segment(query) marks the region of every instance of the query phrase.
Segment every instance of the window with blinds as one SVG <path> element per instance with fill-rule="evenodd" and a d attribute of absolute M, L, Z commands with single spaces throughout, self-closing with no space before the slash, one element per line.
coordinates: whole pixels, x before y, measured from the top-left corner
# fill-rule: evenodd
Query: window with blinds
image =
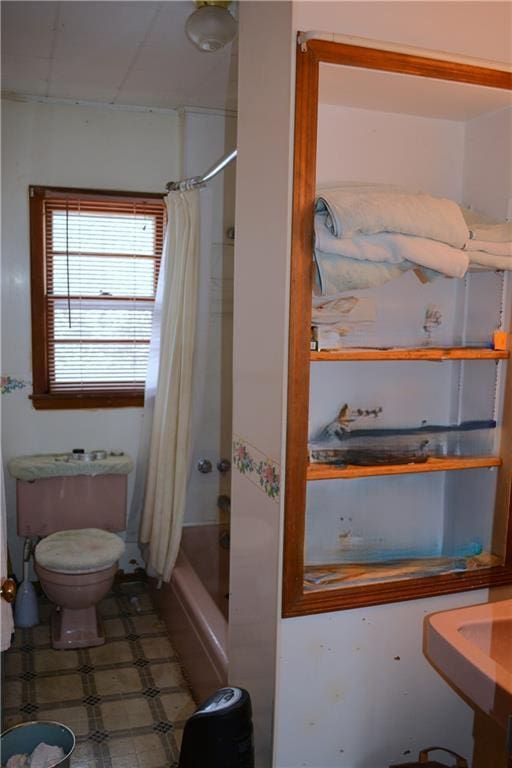
<path fill-rule="evenodd" d="M 34 372 L 34 399 L 36 407 L 59 407 L 47 404 L 51 401 L 62 404 L 70 401 L 75 408 L 78 399 L 90 407 L 142 404 L 156 288 L 163 245 L 165 209 L 162 196 L 139 196 L 31 188 L 32 267 Z"/>

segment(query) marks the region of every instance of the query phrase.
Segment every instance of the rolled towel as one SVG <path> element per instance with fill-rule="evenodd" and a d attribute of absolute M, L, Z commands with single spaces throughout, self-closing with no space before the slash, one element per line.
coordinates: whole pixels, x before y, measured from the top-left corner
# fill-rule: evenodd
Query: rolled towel
<path fill-rule="evenodd" d="M 469 231 L 459 206 L 453 201 L 424 194 L 410 194 L 391 190 L 379 191 L 368 191 L 363 188 L 353 188 L 341 187 L 322 190 L 316 200 L 316 210 L 328 213 L 327 225 L 333 235 L 339 238 L 351 237 L 361 234 L 369 235 L 381 232 L 391 232 L 427 238 L 442 242 L 461 249 L 469 238 Z"/>

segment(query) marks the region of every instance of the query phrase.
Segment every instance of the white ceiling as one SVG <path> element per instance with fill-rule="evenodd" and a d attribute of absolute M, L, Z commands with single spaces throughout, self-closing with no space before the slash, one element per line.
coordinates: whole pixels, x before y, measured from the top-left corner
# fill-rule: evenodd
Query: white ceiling
<path fill-rule="evenodd" d="M 201 53 L 189 42 L 184 33 L 185 20 L 196 7 L 187 0 L 159 2 L 120 1 L 71 2 L 67 0 L 62 2 L 18 0 L 2 0 L 2 93 L 113 104 L 166 108 L 189 106 L 222 109 L 236 109 L 237 65 L 237 40 L 217 53 Z"/>

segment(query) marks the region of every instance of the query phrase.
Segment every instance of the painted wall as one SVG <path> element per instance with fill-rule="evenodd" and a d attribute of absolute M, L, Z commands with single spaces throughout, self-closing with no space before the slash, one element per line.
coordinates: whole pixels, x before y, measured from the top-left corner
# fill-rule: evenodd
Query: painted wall
<path fill-rule="evenodd" d="M 498 220 L 512 219 L 512 143 L 510 139 L 512 132 L 512 108 L 507 108 L 489 115 L 484 115 L 468 122 L 465 131 L 464 186 L 464 198 L 477 210 Z M 502 147 L 501 153 L 488 153 L 489 145 Z"/>
<path fill-rule="evenodd" d="M 30 383 L 31 377 L 31 354 L 28 216 L 28 184 L 36 184 L 144 191 L 163 190 L 168 180 L 204 172 L 235 142 L 236 118 L 205 112 L 164 113 L 5 101 L 3 109 L 3 185 L 2 280 L 3 340 L 2 374 Z M 212 183 L 214 210 L 214 240 L 212 251 L 211 311 L 205 399 L 197 454 L 210 457 L 215 466 L 218 457 L 231 455 L 231 368 L 233 243 L 225 238 L 226 227 L 233 225 L 234 168 Z M 17 454 L 66 450 L 74 446 L 121 448 L 136 456 L 143 409 L 122 409 L 75 411 L 35 411 L 30 404 L 28 385 L 2 396 L 4 461 Z M 198 522 L 218 519 L 216 499 L 219 492 L 229 492 L 229 475 L 220 481 L 217 471 L 208 476 L 193 474 L 186 521 Z M 21 541 L 15 534 L 15 483 L 6 472 L 10 552 L 18 573 L 21 560 Z M 131 571 L 130 559 L 140 560 L 137 544 L 131 541 L 121 565 Z M 134 477 L 129 478 L 129 502 Z"/>
<path fill-rule="evenodd" d="M 412 189 L 419 189 L 434 195 L 446 196 L 461 202 L 464 147 L 464 125 L 455 121 L 430 119 L 411 115 L 403 115 L 323 104 L 319 110 L 317 169 L 318 183 L 325 184 L 341 180 L 353 180 L 384 183 L 396 183 Z"/>
<path fill-rule="evenodd" d="M 278 492 L 281 453 L 287 335 L 287 257 L 290 239 L 287 210 L 290 192 L 292 40 L 291 23 L 291 2 L 247 2 L 239 5 L 240 12 L 238 146 L 236 204 L 233 409 L 234 465 L 232 484 L 229 662 L 229 682 L 247 687 L 252 696 L 258 768 L 271 765 L 272 733 L 272 705 L 274 693 L 278 620 L 281 501 Z"/>
<path fill-rule="evenodd" d="M 472 746 L 472 711 L 432 669 L 422 654 L 423 618 L 427 613 L 487 599 L 485 591 L 287 620 L 280 619 L 280 586 L 274 579 L 279 562 L 283 486 L 279 506 L 272 509 L 255 467 L 265 454 L 278 462 L 284 451 L 285 358 L 287 325 L 286 286 L 291 218 L 291 141 L 282 135 L 292 122 L 294 39 L 297 30 L 315 29 L 370 37 L 498 60 L 510 59 L 510 6 L 504 3 L 293 2 L 293 20 L 285 3 L 243 2 L 240 9 L 239 157 L 237 181 L 237 244 L 235 254 L 234 433 L 238 469 L 233 475 L 232 560 L 230 667 L 231 681 L 246 685 L 254 696 L 260 765 L 321 768 L 376 768 L 407 759 L 408 755 L 431 742 L 442 742 L 470 755 Z M 272 737 L 271 717 L 275 736 L 272 761 L 266 751 Z M 274 697 L 268 686 L 276 679 Z"/>
<path fill-rule="evenodd" d="M 30 184 L 143 191 L 164 191 L 166 181 L 180 175 L 180 145 L 179 118 L 176 113 L 156 113 L 115 110 L 100 108 L 5 101 L 3 105 L 2 156 L 2 255 L 2 374 L 31 382 L 31 352 L 28 190 Z M 2 396 L 2 433 L 4 462 L 14 455 L 68 450 L 73 447 L 123 449 L 136 457 L 142 409 L 35 411 L 28 398 L 31 388 L 27 387 Z M 20 573 L 21 541 L 15 534 L 15 483 L 6 470 L 6 487 L 10 551 L 16 570 Z M 138 547 L 130 546 L 121 565 L 128 568 L 128 560 L 138 556 Z M 134 480 L 131 474 L 129 490 Z"/>

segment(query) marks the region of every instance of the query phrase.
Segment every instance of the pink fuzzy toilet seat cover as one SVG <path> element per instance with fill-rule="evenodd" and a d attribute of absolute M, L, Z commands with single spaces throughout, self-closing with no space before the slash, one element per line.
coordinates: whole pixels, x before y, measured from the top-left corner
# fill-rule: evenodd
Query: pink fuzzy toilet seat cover
<path fill-rule="evenodd" d="M 35 560 L 43 567 L 56 572 L 65 573 L 84 573 L 98 571 L 111 567 L 121 556 L 125 551 L 125 543 L 115 534 L 95 528 L 88 529 L 66 530 L 54 533 L 41 540 L 35 549 Z"/>

